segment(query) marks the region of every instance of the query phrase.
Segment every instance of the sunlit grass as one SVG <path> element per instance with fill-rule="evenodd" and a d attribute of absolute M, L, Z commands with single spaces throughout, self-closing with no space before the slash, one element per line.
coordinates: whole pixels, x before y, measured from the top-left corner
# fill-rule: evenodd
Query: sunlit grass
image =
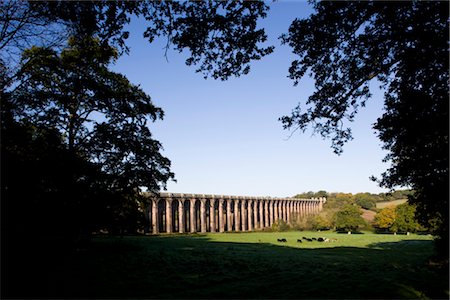
<path fill-rule="evenodd" d="M 375 243 L 381 243 L 418 240 L 431 241 L 432 237 L 429 235 L 417 235 L 413 234 L 409 235 L 378 234 L 374 234 L 370 232 L 363 232 L 360 234 L 343 234 L 330 231 L 314 232 L 290 232 L 260 232 L 224 233 L 220 234 L 216 233 L 203 235 L 213 242 L 251 243 L 266 243 L 281 246 L 310 249 L 320 248 L 341 247 L 361 247 L 365 248 L 369 246 L 373 248 Z M 330 242 L 316 242 L 318 241 L 309 242 L 302 239 L 303 237 L 314 238 L 325 237 L 331 239 L 336 239 L 336 241 Z M 287 242 L 281 243 L 276 241 L 280 238 L 286 238 Z M 298 238 L 303 241 L 301 243 L 297 242 Z"/>

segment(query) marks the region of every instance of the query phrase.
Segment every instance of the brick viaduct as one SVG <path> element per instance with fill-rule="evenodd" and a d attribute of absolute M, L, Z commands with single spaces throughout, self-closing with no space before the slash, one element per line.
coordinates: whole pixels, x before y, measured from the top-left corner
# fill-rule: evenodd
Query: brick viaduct
<path fill-rule="evenodd" d="M 322 208 L 325 198 L 302 199 L 294 198 L 280 198 L 212 195 L 168 193 L 159 193 L 159 195 L 150 196 L 150 204 L 147 208 L 146 216 L 150 225 L 148 232 L 155 234 L 162 232 L 169 233 L 180 232 L 178 233 L 246 231 L 260 230 L 273 224 L 279 220 L 283 220 L 289 224 L 295 218 L 302 218 L 308 215 L 318 213 Z"/>

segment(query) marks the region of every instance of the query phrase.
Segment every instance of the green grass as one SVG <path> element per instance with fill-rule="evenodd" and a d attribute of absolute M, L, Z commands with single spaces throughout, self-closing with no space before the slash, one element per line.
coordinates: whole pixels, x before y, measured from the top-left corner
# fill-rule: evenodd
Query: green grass
<path fill-rule="evenodd" d="M 255 232 L 251 233 L 239 233 L 180 235 L 117 237 L 96 237 L 87 249 L 63 256 L 59 263 L 48 268 L 46 279 L 38 278 L 48 287 L 47 296 L 62 298 L 70 297 L 81 298 L 296 298 L 318 299 L 355 298 L 385 299 L 414 298 L 448 298 L 448 271 L 431 267 L 426 262 L 432 254 L 432 238 L 424 235 L 381 235 L 369 233 L 347 235 L 328 232 Z M 330 243 L 310 242 L 296 243 L 304 236 L 337 238 L 336 242 Z M 276 238 L 286 238 L 288 243 L 278 243 Z"/>
<path fill-rule="evenodd" d="M 376 208 L 382 209 L 388 206 L 392 206 L 390 205 L 396 206 L 404 203 L 407 202 L 407 199 L 401 199 L 397 200 L 382 202 L 377 202 L 376 204 Z"/>

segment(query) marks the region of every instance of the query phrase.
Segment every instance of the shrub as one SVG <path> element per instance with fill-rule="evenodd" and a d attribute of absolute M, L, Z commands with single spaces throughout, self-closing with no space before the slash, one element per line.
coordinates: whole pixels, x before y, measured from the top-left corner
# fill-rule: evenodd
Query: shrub
<path fill-rule="evenodd" d="M 290 226 L 283 220 L 279 220 L 275 222 L 274 222 L 271 227 L 273 231 L 282 232 L 290 230 Z"/>

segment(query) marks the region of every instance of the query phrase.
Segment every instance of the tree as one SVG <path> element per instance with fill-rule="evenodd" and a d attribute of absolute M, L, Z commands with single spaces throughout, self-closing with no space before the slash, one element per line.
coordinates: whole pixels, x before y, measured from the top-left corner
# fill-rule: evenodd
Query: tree
<path fill-rule="evenodd" d="M 363 208 L 368 210 L 373 209 L 376 207 L 376 204 L 374 200 L 376 195 L 373 195 L 369 193 L 357 193 L 359 194 L 355 194 L 353 197 L 355 200 L 356 204 L 357 204 Z"/>
<path fill-rule="evenodd" d="M 68 37 L 63 33 L 64 29 L 60 26 L 53 26 L 52 21 L 42 17 L 41 11 L 31 9 L 29 5 L 23 1 L 3 1 L 0 5 L 0 60 L 4 66 L 9 67 L 17 62 L 16 58 L 20 57 L 21 52 L 34 45 L 44 45 L 52 47 L 60 45 Z"/>
<path fill-rule="evenodd" d="M 298 58 L 292 62 L 289 73 L 295 84 L 308 72 L 316 80 L 316 90 L 306 101 L 306 110 L 300 105 L 295 108 L 290 116 L 280 118 L 285 129 L 305 130 L 311 125 L 313 130 L 325 138 L 331 138 L 333 150 L 341 154 L 343 145 L 353 137 L 348 126 L 359 110 L 371 96 L 369 84 L 376 77 L 385 89 L 385 112 L 374 125 L 383 144 L 383 148 L 390 152 L 384 159 L 392 164 L 378 182 L 382 187 L 408 186 L 416 192 L 408 200 L 417 206 L 417 215 L 422 224 L 430 227 L 430 221 L 433 220 L 432 232 L 438 237 L 436 244 L 441 255 L 448 258 L 449 219 L 448 192 L 448 131 L 449 92 L 448 87 L 449 43 L 449 3 L 444 1 L 434 2 L 397 2 L 360 1 L 356 2 L 314 2 L 315 13 L 305 20 L 294 20 L 289 29 L 289 33 L 282 36 L 282 42 L 292 47 Z"/>
<path fill-rule="evenodd" d="M 322 212 L 316 215 L 311 218 L 311 224 L 313 229 L 318 230 L 328 230 L 332 228 L 333 226 L 332 218 L 331 218 L 329 213 L 327 212 Z"/>
<path fill-rule="evenodd" d="M 415 232 L 420 230 L 420 226 L 417 221 L 415 215 L 416 208 L 414 206 L 406 203 L 396 206 L 395 210 L 396 216 L 394 223 L 392 225 L 391 230 L 395 232 Z"/>
<path fill-rule="evenodd" d="M 374 225 L 378 230 L 385 231 L 390 230 L 395 221 L 397 216 L 395 206 L 387 206 L 375 215 L 374 221 Z"/>
<path fill-rule="evenodd" d="M 56 129 L 63 137 L 68 150 L 99 165 L 104 173 L 114 177 L 113 185 L 125 189 L 132 190 L 143 186 L 152 191 L 158 190 L 170 179 L 174 176 L 170 171 L 170 161 L 160 154 L 161 144 L 152 138 L 148 126 L 148 122 L 163 118 L 163 111 L 152 104 L 150 97 L 138 87 L 133 85 L 123 76 L 108 70 L 108 65 L 117 55 L 113 48 L 101 44 L 94 38 L 86 38 L 79 40 L 72 38 L 69 42 L 69 46 L 58 55 L 55 51 L 44 48 L 34 47 L 24 52 L 23 61 L 19 74 L 20 84 L 11 95 L 16 106 L 15 117 L 20 121 L 27 121 L 37 126 Z"/>
<path fill-rule="evenodd" d="M 53 1 L 47 2 L 25 2 L 13 1 L 0 4 L 4 15 L 0 46 L 24 50 L 17 45 L 33 45 L 37 41 L 34 36 L 46 36 L 46 29 L 53 27 L 58 29 L 56 37 L 63 38 L 72 35 L 66 47 L 52 48 L 53 44 L 40 40 L 44 47 L 33 47 L 24 53 L 21 69 L 8 80 L 2 81 L 2 93 L 12 86 L 10 108 L 15 122 L 58 131 L 62 142 L 72 155 L 101 167 L 101 182 L 122 199 L 125 208 L 132 204 L 141 185 L 154 192 L 164 188 L 167 180 L 173 179 L 174 174 L 170 170 L 170 161 L 160 154 L 161 144 L 152 138 L 146 123 L 163 117 L 162 110 L 153 106 L 148 95 L 127 81 L 125 77 L 108 70 L 107 65 L 128 50 L 126 40 L 129 34 L 124 28 L 132 15 L 146 18 L 149 24 L 144 36 L 151 42 L 158 36 L 167 36 L 167 49 L 171 47 L 179 51 L 187 49 L 192 53 L 185 63 L 200 66 L 197 70 L 207 76 L 223 79 L 248 73 L 250 62 L 272 52 L 273 47 L 260 47 L 266 39 L 264 30 L 255 28 L 257 19 L 264 16 L 268 7 L 262 2 L 238 2 L 234 1 L 208 2 L 114 2 L 108 1 L 74 2 Z M 2 67 L 3 78 L 10 74 Z M 99 182 L 93 180 L 92 185 L 99 187 Z"/>
<path fill-rule="evenodd" d="M 130 22 L 130 16 L 143 17 L 148 21 L 144 36 L 151 43 L 158 37 L 167 37 L 166 53 L 171 48 L 180 52 L 187 50 L 191 53 L 186 61 L 186 65 L 195 65 L 199 67 L 195 70 L 202 73 L 206 77 L 225 80 L 231 77 L 246 74 L 250 71 L 250 62 L 261 58 L 273 52 L 273 46 L 263 47 L 259 45 L 267 40 L 264 29 L 257 29 L 257 20 L 265 17 L 268 6 L 262 1 L 131 1 L 118 2 L 112 1 L 42 1 L 36 2 L 30 1 L 27 5 L 19 1 L 11 1 L 14 8 L 21 8 L 15 14 L 16 18 L 28 21 L 25 17 L 29 14 L 37 17 L 37 22 L 43 22 L 64 27 L 66 31 L 65 37 L 70 36 L 90 36 L 98 38 L 101 43 L 106 43 L 118 48 L 120 53 L 127 52 L 129 49 L 126 43 L 129 33 L 123 27 Z M 18 30 L 10 30 L 14 38 L 24 35 L 29 26 Z M 11 39 L 3 39 L 0 43 L 5 42 L 11 44 Z M 7 12 L 7 4 L 1 3 L 3 9 Z"/>
<path fill-rule="evenodd" d="M 334 217 L 335 219 L 335 226 L 338 231 L 349 231 L 347 232 L 355 231 L 361 226 L 365 225 L 366 223 L 362 217 L 362 213 L 361 209 L 357 206 L 349 204 L 347 204 L 340 210 L 336 212 Z"/>

